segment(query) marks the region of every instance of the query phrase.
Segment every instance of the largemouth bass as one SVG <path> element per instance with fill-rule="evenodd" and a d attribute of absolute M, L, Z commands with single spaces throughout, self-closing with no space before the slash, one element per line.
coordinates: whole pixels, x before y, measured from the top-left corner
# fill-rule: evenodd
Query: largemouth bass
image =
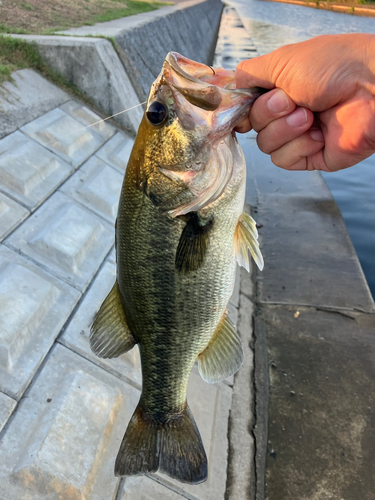
<path fill-rule="evenodd" d="M 115 464 L 116 476 L 143 474 L 160 471 L 183 482 L 197 484 L 207 479 L 207 460 L 199 432 L 186 400 L 189 375 L 197 358 L 200 375 L 209 383 L 219 382 L 235 373 L 242 363 L 243 355 L 240 338 L 227 315 L 226 307 L 233 291 L 236 261 L 249 270 L 249 251 L 261 269 L 263 262 L 257 240 L 257 232 L 254 220 L 243 212 L 245 189 L 245 161 L 233 131 L 236 124 L 248 113 L 253 102 L 262 93 L 261 89 L 234 89 L 234 72 L 207 67 L 172 52 L 167 55 L 160 74 L 151 87 L 146 108 L 128 164 L 120 198 L 116 229 L 117 281 L 96 315 L 91 331 L 90 342 L 93 353 L 106 358 L 116 357 L 138 344 L 141 358 L 143 383 L 140 400 L 126 431 Z"/>

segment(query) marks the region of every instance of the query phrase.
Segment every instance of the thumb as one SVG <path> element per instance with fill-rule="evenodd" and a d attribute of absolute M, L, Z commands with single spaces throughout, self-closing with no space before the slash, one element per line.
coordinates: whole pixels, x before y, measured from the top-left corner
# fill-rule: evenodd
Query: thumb
<path fill-rule="evenodd" d="M 235 71 L 236 88 L 241 88 L 262 87 L 268 89 L 273 89 L 275 86 L 274 69 L 274 59 L 272 54 L 268 54 L 243 61 L 238 65 Z"/>

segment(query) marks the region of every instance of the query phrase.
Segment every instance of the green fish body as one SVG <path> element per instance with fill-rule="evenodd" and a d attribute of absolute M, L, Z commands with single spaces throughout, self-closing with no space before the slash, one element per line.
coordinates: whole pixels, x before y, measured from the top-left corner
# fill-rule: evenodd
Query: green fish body
<path fill-rule="evenodd" d="M 181 481 L 196 484 L 207 478 L 207 459 L 197 427 L 186 401 L 186 391 L 191 370 L 197 358 L 200 374 L 209 383 L 221 381 L 237 371 L 242 362 L 242 344 L 227 314 L 226 308 L 233 290 L 236 262 L 249 268 L 248 251 L 262 264 L 254 221 L 243 212 L 246 168 L 242 152 L 232 131 L 236 122 L 244 116 L 259 93 L 222 89 L 217 84 L 233 80 L 233 74 L 222 70 L 214 70 L 190 61 L 175 53 L 169 53 L 161 74 L 151 88 L 145 115 L 140 126 L 128 165 L 120 198 L 116 230 L 117 281 L 98 313 L 93 324 L 90 342 L 94 352 L 101 357 L 115 357 L 139 344 L 143 381 L 141 398 L 123 439 L 115 465 L 115 474 L 121 476 L 161 471 Z"/>

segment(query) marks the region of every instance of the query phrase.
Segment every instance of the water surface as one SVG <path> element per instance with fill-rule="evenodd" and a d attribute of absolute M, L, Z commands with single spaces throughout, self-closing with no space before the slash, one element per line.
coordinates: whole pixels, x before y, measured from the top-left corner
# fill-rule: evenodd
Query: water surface
<path fill-rule="evenodd" d="M 259 54 L 266 54 L 282 45 L 302 41 L 318 35 L 361 32 L 366 33 L 375 33 L 375 19 L 304 7 L 296 5 L 256 0 L 236 0 L 230 2 L 240 14 L 244 24 L 248 31 Z M 341 211 L 374 298 L 375 296 L 375 155 L 358 165 L 342 171 L 323 175 Z"/>

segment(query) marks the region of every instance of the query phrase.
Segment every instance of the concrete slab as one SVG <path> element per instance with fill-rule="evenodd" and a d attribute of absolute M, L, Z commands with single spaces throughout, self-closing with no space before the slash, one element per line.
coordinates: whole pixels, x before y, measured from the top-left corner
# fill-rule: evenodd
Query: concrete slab
<path fill-rule="evenodd" d="M 104 218 L 110 223 L 114 225 L 116 219 L 119 200 L 123 179 L 123 175 L 96 156 L 94 154 L 59 190 L 73 199 L 86 206 L 97 214 Z"/>
<path fill-rule="evenodd" d="M 137 346 L 127 353 L 113 359 L 105 359 L 95 356 L 90 349 L 89 342 L 90 327 L 97 311 L 98 311 L 103 301 L 111 289 L 116 279 L 116 269 L 114 265 L 108 262 L 105 262 L 70 321 L 59 340 L 63 344 L 71 349 L 119 378 L 140 388 L 141 384 L 141 373 L 139 351 Z"/>
<path fill-rule="evenodd" d="M 115 136 L 111 138 L 108 142 L 97 151 L 96 156 L 97 156 L 110 165 L 118 170 L 119 172 L 124 173 L 135 141 L 128 136 L 119 132 Z"/>
<path fill-rule="evenodd" d="M 23 399 L 16 414 L 7 428 L 0 443 L 0 497 L 9 500 L 39 500 L 46 499 L 99 500 L 115 498 L 119 480 L 113 474 L 114 462 L 124 431 L 124 422 L 129 421 L 139 396 L 138 391 L 105 371 L 62 346 L 56 346 L 51 353 L 45 366 L 28 393 L 28 397 Z"/>
<path fill-rule="evenodd" d="M 139 100 L 132 86 L 121 62 L 111 42 L 100 38 L 32 35 L 15 35 L 37 45 L 39 53 L 45 62 L 81 90 L 108 116 L 112 115 L 139 104 Z M 117 122 L 132 133 L 136 134 L 143 112 L 141 106 L 114 117 Z"/>
<path fill-rule="evenodd" d="M 183 497 L 163 485 L 160 484 L 156 481 L 144 476 L 139 477 L 131 477 L 125 478 L 119 491 L 121 492 L 117 500 L 135 500 L 133 499 L 142 500 L 181 500 Z"/>
<path fill-rule="evenodd" d="M 18 402 L 7 395 L 1 392 L 0 393 L 0 432 L 1 432 L 9 418 L 13 412 Z"/>
<path fill-rule="evenodd" d="M 192 372 L 189 382 L 187 398 L 190 407 L 199 428 L 208 459 L 208 478 L 206 482 L 199 485 L 188 485 L 175 481 L 160 473 L 155 475 L 161 483 L 166 485 L 178 493 L 192 500 L 224 500 L 226 482 L 227 464 L 228 442 L 227 436 L 229 412 L 231 403 L 232 390 L 224 383 L 211 385 L 204 382 L 198 374 Z"/>
<path fill-rule="evenodd" d="M 0 192 L 0 242 L 17 227 L 23 220 L 27 218 L 30 212 L 25 208 L 4 194 Z"/>
<path fill-rule="evenodd" d="M 73 167 L 51 152 L 17 130 L 16 132 L 0 140 L 0 189 L 4 191 L 10 195 L 30 210 L 35 210 L 70 174 L 73 170 Z"/>
<path fill-rule="evenodd" d="M 73 100 L 67 102 L 60 106 L 60 110 L 61 109 L 78 121 L 85 127 L 88 127 L 99 135 L 106 141 L 116 133 L 116 128 L 109 124 L 108 121 L 103 121 L 102 117 L 85 106 Z"/>
<path fill-rule="evenodd" d="M 80 296 L 78 291 L 55 278 L 24 258 L 0 244 L 0 390 L 18 400 L 30 382 L 40 364 L 46 355 L 60 330 L 72 311 Z"/>
<path fill-rule="evenodd" d="M 13 82 L 4 82 L 1 87 L 0 92 L 0 110 L 1 114 L 0 129 L 0 138 L 2 138 L 18 129 L 27 123 L 39 117 L 67 101 L 72 98 L 67 93 L 51 83 L 36 72 L 30 69 L 23 69 L 12 73 Z"/>
<path fill-rule="evenodd" d="M 19 228 L 6 240 L 6 244 L 20 251 L 30 257 L 65 281 L 83 291 L 91 280 L 113 244 L 114 238 L 114 228 L 98 217 L 60 192 L 57 192 L 41 207 Z"/>
<path fill-rule="evenodd" d="M 339 210 L 324 180 L 319 172 L 293 172 L 283 170 L 271 164 L 269 157 L 261 153 L 256 147 L 255 139 L 241 138 L 240 143 L 244 150 L 249 169 L 248 184 L 255 184 L 258 195 L 257 222 L 263 226 L 259 229 L 261 248 L 265 262 L 264 272 L 258 274 L 259 302 L 270 303 L 301 304 L 374 311 L 374 303 L 356 254 Z"/>
<path fill-rule="evenodd" d="M 375 315 L 340 311 L 323 311 L 318 308 L 262 305 L 258 312 L 258 318 L 265 323 L 270 364 L 269 425 L 266 484 L 267 499 L 272 500 L 301 500 L 334 499 L 369 500 L 374 498 L 375 480 L 372 464 L 375 458 L 375 366 L 373 353 L 375 349 Z"/>
<path fill-rule="evenodd" d="M 61 109 L 57 108 L 21 128 L 21 131 L 60 157 L 69 164 L 76 168 L 80 165 L 100 147 L 107 140 L 102 135 L 89 128 L 87 128 L 79 121 L 73 118 Z"/>
<path fill-rule="evenodd" d="M 113 247 L 107 258 L 108 261 L 113 264 L 116 265 L 116 254 L 115 247 Z"/>

